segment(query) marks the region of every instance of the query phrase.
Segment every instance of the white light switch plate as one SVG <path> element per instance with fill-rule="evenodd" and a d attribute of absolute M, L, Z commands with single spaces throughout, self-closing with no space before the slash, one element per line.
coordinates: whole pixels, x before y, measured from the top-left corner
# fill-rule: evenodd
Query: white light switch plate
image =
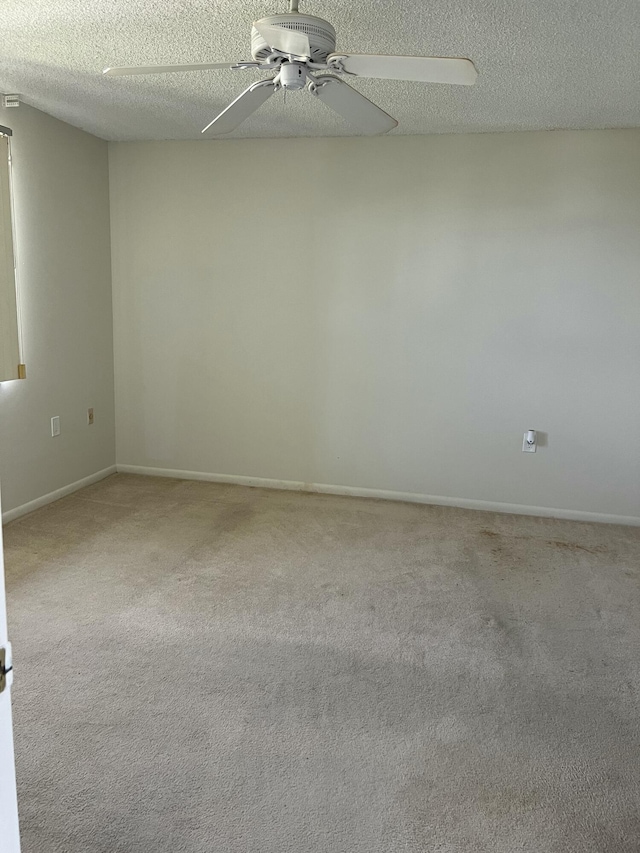
<path fill-rule="evenodd" d="M 52 437 L 59 436 L 60 434 L 60 416 L 55 416 L 51 418 L 51 433 Z"/>

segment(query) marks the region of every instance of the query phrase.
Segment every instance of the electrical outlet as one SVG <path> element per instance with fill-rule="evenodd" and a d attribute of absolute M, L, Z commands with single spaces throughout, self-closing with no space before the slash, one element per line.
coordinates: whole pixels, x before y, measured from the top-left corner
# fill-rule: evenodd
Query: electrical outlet
<path fill-rule="evenodd" d="M 93 407 L 89 407 L 87 411 L 87 421 L 88 425 L 93 425 L 94 423 L 94 411 Z"/>
<path fill-rule="evenodd" d="M 51 437 L 55 437 L 60 435 L 60 416 L 55 416 L 51 418 Z"/>
<path fill-rule="evenodd" d="M 523 443 L 522 448 L 523 452 L 531 452 L 535 453 L 537 446 L 537 432 L 534 430 L 529 430 L 524 433 L 523 439 Z"/>

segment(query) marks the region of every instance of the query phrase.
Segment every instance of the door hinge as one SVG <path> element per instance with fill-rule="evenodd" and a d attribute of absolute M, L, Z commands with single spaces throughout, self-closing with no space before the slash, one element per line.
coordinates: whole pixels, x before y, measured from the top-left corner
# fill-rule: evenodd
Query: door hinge
<path fill-rule="evenodd" d="M 13 671 L 11 649 L 11 644 L 7 643 L 6 647 L 0 647 L 0 694 L 4 691 L 6 687 L 10 686 L 10 673 Z"/>

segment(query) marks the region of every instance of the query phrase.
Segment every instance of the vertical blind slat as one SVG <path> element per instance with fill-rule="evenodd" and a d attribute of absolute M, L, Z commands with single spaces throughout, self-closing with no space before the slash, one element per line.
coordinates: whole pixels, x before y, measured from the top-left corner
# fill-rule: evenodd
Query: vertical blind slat
<path fill-rule="evenodd" d="M 11 215 L 10 181 L 9 174 L 9 139 L 5 136 L 0 136 L 0 382 L 19 378 L 19 369 L 20 355 L 14 261 L 13 234 Z"/>

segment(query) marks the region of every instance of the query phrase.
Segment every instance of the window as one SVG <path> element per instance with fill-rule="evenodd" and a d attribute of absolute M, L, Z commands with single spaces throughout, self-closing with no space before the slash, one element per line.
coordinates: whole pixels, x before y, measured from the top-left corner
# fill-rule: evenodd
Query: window
<path fill-rule="evenodd" d="M 24 377 L 24 366 L 20 364 L 20 350 L 16 290 L 10 186 L 10 156 L 9 139 L 11 131 L 0 126 L 0 382 Z"/>

